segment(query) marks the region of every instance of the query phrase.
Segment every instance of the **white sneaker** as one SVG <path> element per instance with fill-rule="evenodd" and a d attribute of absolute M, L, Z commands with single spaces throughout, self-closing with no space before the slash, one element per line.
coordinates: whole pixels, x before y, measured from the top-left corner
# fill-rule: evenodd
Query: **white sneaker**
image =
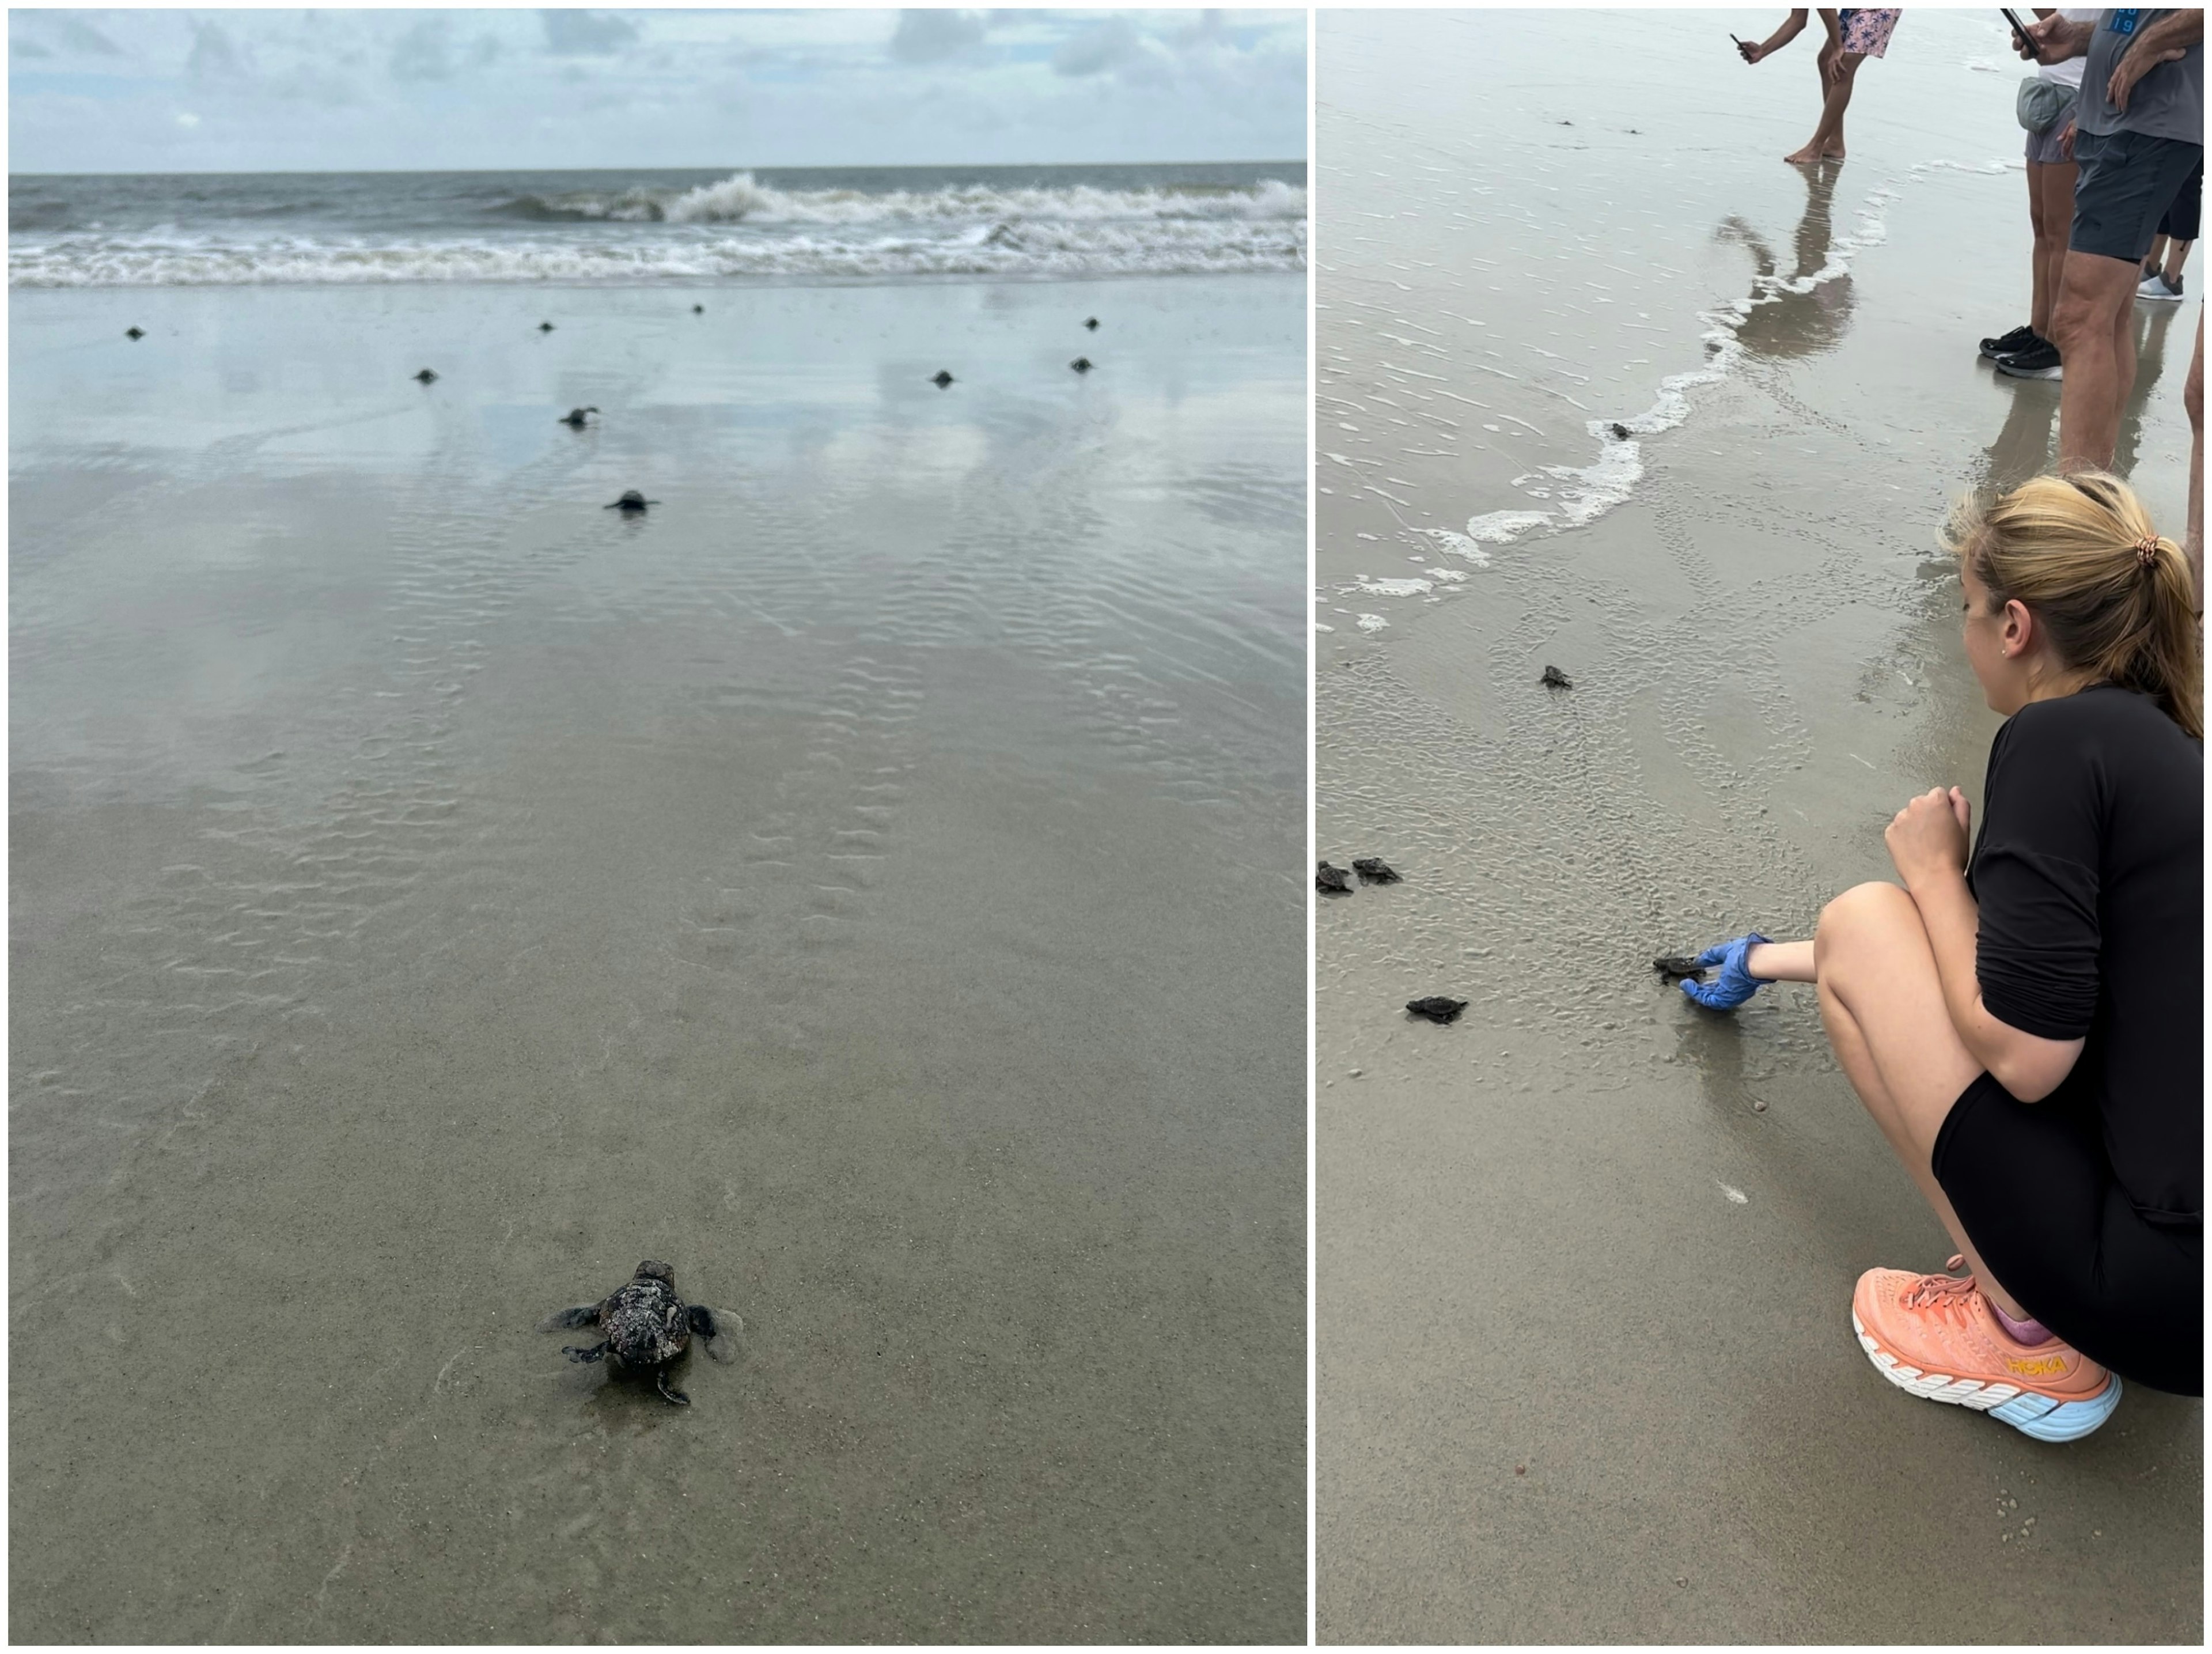
<path fill-rule="evenodd" d="M 2142 300 L 2166 301 L 2179 301 L 2183 296 L 2183 280 L 2178 279 L 2169 286 L 2160 272 L 2154 272 L 2142 278 L 2136 289 L 2136 296 Z"/>

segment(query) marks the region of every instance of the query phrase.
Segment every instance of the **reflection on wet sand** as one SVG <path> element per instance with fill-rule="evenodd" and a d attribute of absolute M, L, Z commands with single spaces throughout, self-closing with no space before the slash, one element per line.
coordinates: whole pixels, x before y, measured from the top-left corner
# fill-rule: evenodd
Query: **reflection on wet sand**
<path fill-rule="evenodd" d="M 2060 381 L 2000 378 L 1996 381 L 2012 392 L 2006 418 L 1996 439 L 1987 447 L 1977 486 L 2001 493 L 2051 467 L 2060 397 Z M 2145 414 L 2165 367 L 2166 343 L 2176 311 L 2166 307 L 2138 306 L 2135 316 L 2137 361 L 2135 381 L 2121 415 L 2114 468 L 2125 477 L 2136 471 L 2145 424 Z"/>
<path fill-rule="evenodd" d="M 1820 280 L 1829 265 L 1832 240 L 1832 202 L 1842 166 L 1838 162 L 1804 169 L 1808 198 L 1794 237 L 1795 269 L 1784 276 L 1774 251 L 1746 219 L 1732 215 L 1715 231 L 1715 240 L 1738 241 L 1751 250 L 1756 271 L 1750 312 L 1736 332 L 1737 341 L 1751 356 L 1764 358 L 1796 358 L 1819 355 L 1837 348 L 1848 331 L 1854 305 L 1853 281 L 1847 271 Z"/>

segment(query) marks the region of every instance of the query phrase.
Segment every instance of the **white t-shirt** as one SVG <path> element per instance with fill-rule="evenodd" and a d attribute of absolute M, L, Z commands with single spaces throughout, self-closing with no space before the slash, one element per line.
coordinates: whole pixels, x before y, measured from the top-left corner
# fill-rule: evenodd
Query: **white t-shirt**
<path fill-rule="evenodd" d="M 2052 65 L 2038 65 L 2039 77 L 2077 89 L 2082 85 L 2087 59 L 2084 53 Z M 2101 15 L 2101 9 L 2060 9 L 2058 15 L 2070 22 L 2094 22 Z"/>

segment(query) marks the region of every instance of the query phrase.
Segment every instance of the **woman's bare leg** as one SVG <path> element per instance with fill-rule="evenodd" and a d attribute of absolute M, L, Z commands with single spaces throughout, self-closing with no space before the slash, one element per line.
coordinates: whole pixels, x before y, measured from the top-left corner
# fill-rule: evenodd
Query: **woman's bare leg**
<path fill-rule="evenodd" d="M 1840 58 L 1835 80 L 1826 89 L 1821 116 L 1814 135 L 1802 149 L 1784 157 L 1792 164 L 1808 164 L 1823 159 L 1839 160 L 1844 159 L 1844 117 L 1850 99 L 1856 73 L 1864 54 L 1844 52 Z"/>
<path fill-rule="evenodd" d="M 2033 216 L 2035 233 L 2032 325 L 2039 337 L 2049 338 L 2051 311 L 2059 290 L 2072 216 L 2073 198 L 2079 167 L 2074 163 L 2028 163 L 2029 186 L 2034 197 Z"/>
<path fill-rule="evenodd" d="M 1998 1283 L 1974 1248 L 1932 1171 L 1932 1150 L 1949 1110 L 1982 1069 L 1966 1050 L 1950 1021 L 1924 925 L 1910 895 L 1896 885 L 1869 883 L 1844 892 L 1823 910 L 1814 946 L 1820 1010 L 1832 1049 L 1858 1096 L 1969 1263 L 1984 1293 L 2015 1319 L 2028 1319 L 2027 1311 Z"/>

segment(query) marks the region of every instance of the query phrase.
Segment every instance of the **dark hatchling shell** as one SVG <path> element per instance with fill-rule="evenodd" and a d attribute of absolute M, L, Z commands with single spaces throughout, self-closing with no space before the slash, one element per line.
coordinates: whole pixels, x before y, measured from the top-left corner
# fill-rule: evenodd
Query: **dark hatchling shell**
<path fill-rule="evenodd" d="M 1088 331 L 1096 331 L 1101 325 L 1096 317 L 1087 318 L 1083 325 Z"/>
<path fill-rule="evenodd" d="M 1345 869 L 1338 868 L 1324 860 L 1316 865 L 1316 886 L 1320 892 L 1334 894 L 1347 893 L 1351 891 L 1350 875 Z"/>
<path fill-rule="evenodd" d="M 1547 665 L 1539 680 L 1542 686 L 1558 689 L 1570 689 L 1573 688 L 1572 680 L 1554 666 Z"/>
<path fill-rule="evenodd" d="M 1652 964 L 1654 970 L 1670 982 L 1684 978 L 1701 979 L 1706 967 L 1701 966 L 1695 956 L 1662 956 L 1653 959 Z"/>
<path fill-rule="evenodd" d="M 1440 1025 L 1448 1025 L 1455 1021 L 1469 1002 L 1442 996 L 1430 996 L 1407 1002 L 1406 1010 L 1412 1014 Z"/>
<path fill-rule="evenodd" d="M 947 387 L 955 382 L 954 376 L 945 370 L 941 370 L 932 377 L 932 382 L 940 389 Z"/>
<path fill-rule="evenodd" d="M 144 337 L 144 331 L 135 325 L 126 329 L 126 337 L 135 341 Z"/>
<path fill-rule="evenodd" d="M 629 1366 L 649 1367 L 672 1361 L 687 1348 L 690 1336 L 686 1310 L 670 1283 L 653 1278 L 634 1279 L 612 1293 L 601 1306 L 599 1326 L 614 1353 Z"/>
<path fill-rule="evenodd" d="M 1354 859 L 1351 865 L 1363 883 L 1386 884 L 1401 881 L 1401 876 L 1379 857 Z"/>
<path fill-rule="evenodd" d="M 1093 368 L 1094 365 L 1087 357 L 1079 356 L 1070 362 L 1070 367 L 1078 373 L 1086 373 Z"/>
<path fill-rule="evenodd" d="M 434 370 L 425 368 L 413 376 L 418 382 L 427 385 L 434 381 L 439 376 Z"/>

